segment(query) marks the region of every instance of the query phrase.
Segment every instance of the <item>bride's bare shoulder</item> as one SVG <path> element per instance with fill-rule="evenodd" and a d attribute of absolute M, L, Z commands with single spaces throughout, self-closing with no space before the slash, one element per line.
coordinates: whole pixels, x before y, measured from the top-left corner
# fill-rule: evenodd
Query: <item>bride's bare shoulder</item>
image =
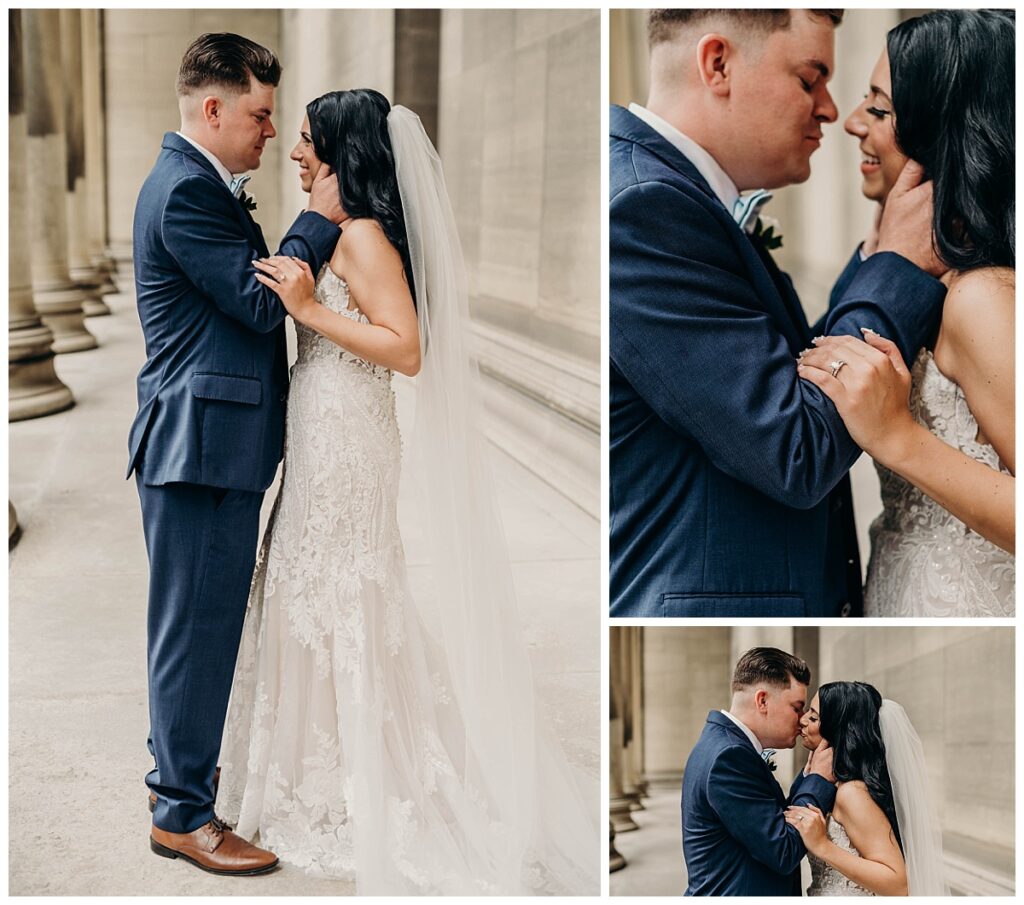
<path fill-rule="evenodd" d="M 943 373 L 962 386 L 970 382 L 974 372 L 991 373 L 993 363 L 999 361 L 1011 363 L 1008 373 L 1012 383 L 1012 372 L 1015 307 L 1015 273 L 1012 268 L 990 267 L 950 275 L 945 281 L 948 288 L 942 316 L 939 338 L 935 348 L 936 361 Z"/>
<path fill-rule="evenodd" d="M 866 784 L 860 780 L 852 780 L 838 783 L 834 808 L 834 815 L 842 824 L 844 815 L 848 815 L 857 811 L 868 802 L 874 804 Z"/>
<path fill-rule="evenodd" d="M 987 324 L 995 326 L 1004 339 L 1003 329 L 1014 320 L 1015 270 L 1007 267 L 987 267 L 950 275 L 947 281 L 948 290 L 943 311 L 943 330 L 951 333 L 960 338 L 974 335 L 978 329 Z"/>

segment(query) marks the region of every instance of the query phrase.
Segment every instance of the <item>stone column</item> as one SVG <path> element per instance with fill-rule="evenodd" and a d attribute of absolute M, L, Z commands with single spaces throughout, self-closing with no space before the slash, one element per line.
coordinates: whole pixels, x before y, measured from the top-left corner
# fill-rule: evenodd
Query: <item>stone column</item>
<path fill-rule="evenodd" d="M 104 75 L 102 67 L 102 10 L 84 8 L 81 13 L 84 128 L 85 140 L 85 173 L 87 220 L 87 241 L 90 260 L 102 280 L 99 290 L 101 295 L 117 294 L 118 288 L 113 280 L 116 264 L 107 253 L 106 196 Z"/>
<path fill-rule="evenodd" d="M 26 102 L 28 129 L 28 178 L 31 194 L 31 248 L 33 285 L 36 307 L 54 334 L 53 350 L 59 354 L 94 348 L 99 344 L 85 327 L 82 306 L 86 296 L 70 278 L 68 266 L 66 193 L 65 188 L 67 170 L 62 89 L 63 71 L 57 63 L 61 58 L 60 14 L 57 9 L 26 9 L 22 13 L 24 39 Z"/>
<path fill-rule="evenodd" d="M 626 779 L 625 772 L 626 736 L 628 706 L 625 679 L 622 673 L 622 648 L 628 641 L 626 634 L 631 630 L 627 627 L 612 627 L 609 634 L 610 704 L 609 760 L 610 772 L 610 807 L 609 816 L 616 834 L 640 829 L 630 815 L 632 800 L 624 786 Z"/>
<path fill-rule="evenodd" d="M 623 702 L 623 741 L 622 782 L 623 796 L 629 800 L 630 811 L 644 810 L 639 789 L 640 776 L 637 770 L 638 721 L 637 716 L 637 695 L 635 666 L 637 643 L 641 629 L 634 627 L 622 627 L 623 635 L 619 646 L 620 660 L 620 672 Z"/>
<path fill-rule="evenodd" d="M 21 10 L 9 10 L 9 235 L 9 420 L 14 421 L 48 414 L 68 408 L 74 401 L 70 390 L 58 378 L 54 370 L 53 333 L 41 321 L 33 302 L 29 231 L 29 201 L 26 180 L 26 128 Z"/>
<path fill-rule="evenodd" d="M 630 746 L 632 778 L 637 791 L 636 809 L 645 809 L 642 800 L 648 793 L 644 748 L 645 726 L 645 703 L 643 679 L 644 643 L 645 630 L 637 626 L 631 633 L 631 649 L 630 668 L 631 672 L 630 685 L 632 699 L 633 731 Z"/>
<path fill-rule="evenodd" d="M 109 315 L 111 310 L 102 300 L 99 289 L 104 280 L 91 261 L 90 226 L 88 212 L 88 191 L 86 181 L 85 117 L 83 87 L 83 63 L 82 12 L 76 9 L 61 9 L 60 14 L 63 71 L 65 75 L 64 107 L 65 115 L 66 171 L 66 194 L 69 270 L 71 278 L 82 290 L 86 297 L 82 304 L 86 316 Z"/>

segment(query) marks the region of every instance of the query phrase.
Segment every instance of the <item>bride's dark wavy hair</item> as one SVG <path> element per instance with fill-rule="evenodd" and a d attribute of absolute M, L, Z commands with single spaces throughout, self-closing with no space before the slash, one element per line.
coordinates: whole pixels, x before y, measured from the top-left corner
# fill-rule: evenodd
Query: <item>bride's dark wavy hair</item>
<path fill-rule="evenodd" d="M 391 104 L 383 94 L 370 88 L 330 92 L 311 101 L 306 108 L 314 150 L 318 159 L 329 165 L 338 177 L 340 197 L 345 210 L 352 218 L 371 218 L 379 223 L 387 238 L 400 254 L 414 304 L 416 300 L 405 220 L 397 181 L 394 157 L 387 125 Z"/>
<path fill-rule="evenodd" d="M 879 716 L 882 700 L 880 693 L 872 685 L 861 682 L 832 682 L 821 686 L 818 690 L 820 708 L 819 715 L 820 735 L 826 739 L 833 750 L 833 774 L 839 782 L 858 780 L 864 781 L 872 798 L 887 817 L 901 851 L 903 846 L 895 810 L 892 786 L 886 764 L 886 754 L 880 731 Z"/>
<path fill-rule="evenodd" d="M 986 266 L 1015 266 L 1015 89 L 1015 16 L 1011 10 L 939 10 L 901 23 L 886 35 L 892 82 L 897 143 L 905 155 L 921 163 L 934 185 L 933 239 L 937 253 L 950 268 L 963 271 Z"/>

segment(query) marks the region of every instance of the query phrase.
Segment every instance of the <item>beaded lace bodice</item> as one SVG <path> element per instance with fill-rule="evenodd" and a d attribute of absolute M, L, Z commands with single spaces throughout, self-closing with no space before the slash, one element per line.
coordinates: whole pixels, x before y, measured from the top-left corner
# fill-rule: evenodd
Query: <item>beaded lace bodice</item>
<path fill-rule="evenodd" d="M 865 591 L 865 616 L 1012 616 L 1015 578 L 1014 557 L 967 527 L 964 523 L 902 477 L 877 464 L 884 510 L 871 526 L 871 554 Z M 993 446 L 978 441 L 978 426 L 960 387 L 939 370 L 931 353 L 923 348 L 913 366 L 910 405 L 914 418 L 943 441 L 993 468 L 1007 472 Z"/>
<path fill-rule="evenodd" d="M 298 355 L 289 390 L 284 475 L 263 542 L 248 604 L 221 753 L 222 775 L 217 807 L 244 838 L 255 838 L 287 862 L 313 873 L 355 880 L 357 891 L 387 889 L 396 894 L 486 894 L 531 891 L 564 892 L 527 852 L 521 874 L 508 875 L 494 866 L 516 848 L 486 793 L 468 780 L 471 740 L 450 690 L 447 659 L 425 630 L 411 593 L 397 515 L 401 446 L 390 370 L 363 360 L 298 324 Z M 365 322 L 365 315 L 351 308 L 347 284 L 325 266 L 316 283 L 315 298 L 332 310 Z"/>
<path fill-rule="evenodd" d="M 812 877 L 811 884 L 807 891 L 808 896 L 873 896 L 874 894 L 855 883 L 824 861 L 808 853 Z M 830 816 L 827 821 L 827 833 L 830 840 L 838 847 L 859 857 L 860 854 L 850 841 L 843 826 Z"/>

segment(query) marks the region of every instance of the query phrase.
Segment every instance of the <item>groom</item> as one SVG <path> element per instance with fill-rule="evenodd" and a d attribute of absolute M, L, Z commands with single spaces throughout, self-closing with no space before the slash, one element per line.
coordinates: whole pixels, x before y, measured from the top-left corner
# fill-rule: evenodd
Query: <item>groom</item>
<path fill-rule="evenodd" d="M 832 752 L 824 742 L 812 755 L 807 771 L 794 780 L 788 800 L 774 777 L 773 749 L 792 749 L 800 732 L 800 718 L 806 705 L 810 671 L 805 662 L 776 648 L 755 648 L 746 652 L 736 664 L 732 682 L 732 700 L 729 711 L 712 711 L 685 767 L 681 801 L 683 845 L 688 875 L 687 895 L 703 896 L 746 895 L 800 895 L 800 863 L 806 852 L 798 830 L 784 822 L 784 809 L 790 805 L 817 806 L 825 815 L 832 810 L 836 792 L 832 770 Z"/>
<path fill-rule="evenodd" d="M 134 228 L 134 261 L 138 307 L 148 355 L 137 379 L 139 409 L 129 434 L 129 477 L 135 471 L 149 559 L 148 660 L 151 752 L 156 765 L 147 778 L 154 813 L 150 848 L 164 857 L 181 858 L 215 874 L 257 874 L 275 868 L 277 857 L 236 837 L 214 815 L 216 764 L 255 556 L 261 503 L 282 455 L 287 376 L 284 310 L 276 295 L 256 280 L 252 260 L 269 255 L 261 230 L 248 212 L 252 206 L 235 175 L 258 168 L 265 143 L 276 135 L 271 119 L 281 66 L 271 51 L 235 34 L 204 34 L 185 53 L 176 82 L 182 130 L 165 135 L 159 156 L 137 199 Z M 291 225 L 278 253 L 304 259 L 315 274 L 334 251 L 342 218 L 337 181 L 324 167 L 310 193 L 309 208 Z"/>
<path fill-rule="evenodd" d="M 865 326 L 896 342 L 907 362 L 936 330 L 944 294 L 930 242 L 930 187 L 907 171 L 887 203 L 877 253 L 862 261 L 858 250 L 833 292 L 833 304 L 824 320 L 811 329 L 789 279 L 776 267 L 755 203 L 739 199 L 739 192 L 804 182 L 810 174 L 809 158 L 838 112 L 828 91 L 838 10 L 651 10 L 649 14 L 650 93 L 647 106 L 611 109 L 610 192 L 610 592 L 612 616 L 819 617 L 857 615 L 861 610 L 861 580 L 847 472 L 859 454 L 833 404 L 813 385 L 797 378 L 795 359 L 816 334 L 860 334 Z"/>

